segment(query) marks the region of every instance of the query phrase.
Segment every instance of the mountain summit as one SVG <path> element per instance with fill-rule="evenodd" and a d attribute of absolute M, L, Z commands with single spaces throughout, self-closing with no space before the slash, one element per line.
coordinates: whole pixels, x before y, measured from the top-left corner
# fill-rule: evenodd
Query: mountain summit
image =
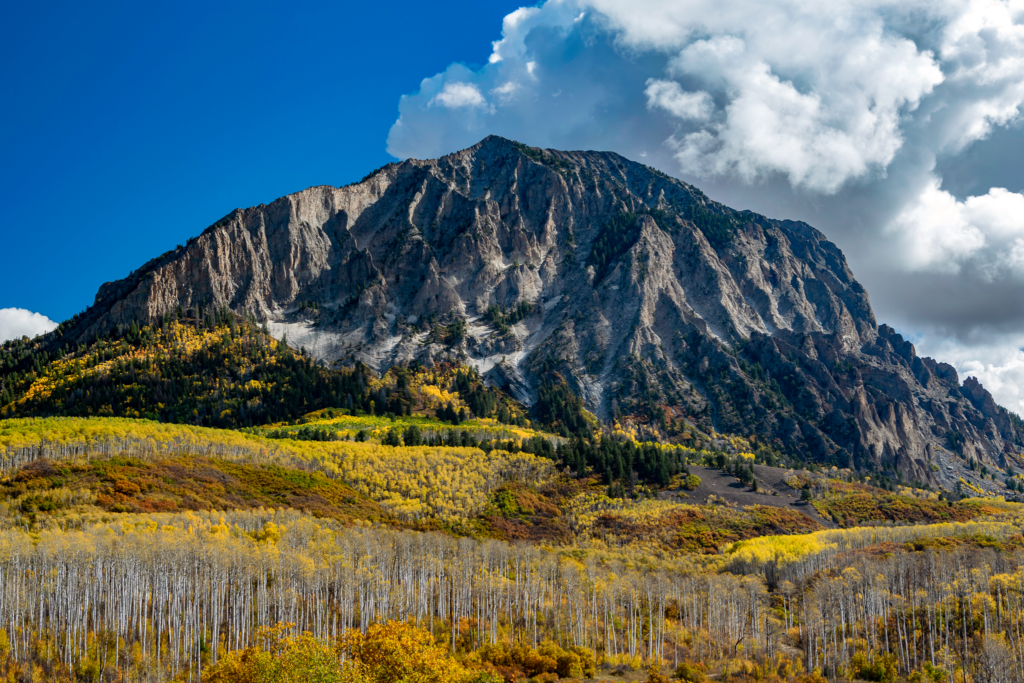
<path fill-rule="evenodd" d="M 178 310 L 223 306 L 266 322 L 273 333 L 327 364 L 363 362 L 378 370 L 410 361 L 464 360 L 529 404 L 547 382 L 564 380 L 600 418 L 646 422 L 668 433 L 685 421 L 722 432 L 749 434 L 819 462 L 870 470 L 895 470 L 908 479 L 952 485 L 970 462 L 1013 468 L 1023 443 L 1020 419 L 1004 410 L 973 378 L 961 385 L 953 367 L 917 356 L 912 345 L 889 327 L 877 325 L 865 290 L 854 278 L 841 251 L 812 226 L 727 208 L 685 183 L 613 153 L 542 150 L 493 136 L 468 149 L 434 160 L 411 160 L 387 165 L 353 185 L 314 187 L 256 207 L 234 211 L 182 247 L 154 259 L 125 279 L 102 285 L 93 305 L 63 332 L 80 340 L 135 321 L 149 322 Z"/>

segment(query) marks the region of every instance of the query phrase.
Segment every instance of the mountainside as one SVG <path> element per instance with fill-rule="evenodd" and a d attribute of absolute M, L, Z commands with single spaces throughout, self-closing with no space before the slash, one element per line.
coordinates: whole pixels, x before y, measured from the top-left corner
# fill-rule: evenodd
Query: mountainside
<path fill-rule="evenodd" d="M 752 435 L 802 459 L 870 470 L 895 469 L 905 478 L 951 486 L 972 462 L 1006 471 L 1023 469 L 1021 421 L 1004 409 L 972 378 L 961 384 L 952 366 L 916 356 L 913 346 L 887 326 L 877 326 L 864 288 L 855 280 L 840 250 L 811 226 L 728 209 L 689 185 L 612 153 L 540 150 L 492 136 L 471 148 L 436 160 L 392 163 L 350 187 L 313 187 L 258 207 L 234 211 L 185 245 L 160 256 L 125 278 L 102 286 L 92 307 L 53 334 L 75 343 L 135 321 L 150 324 L 175 313 L 226 308 L 266 323 L 273 334 L 328 364 L 362 361 L 379 371 L 405 361 L 464 360 L 524 402 L 534 403 L 543 384 L 563 378 L 600 418 L 650 422 L 669 438 L 688 421 L 702 429 Z"/>

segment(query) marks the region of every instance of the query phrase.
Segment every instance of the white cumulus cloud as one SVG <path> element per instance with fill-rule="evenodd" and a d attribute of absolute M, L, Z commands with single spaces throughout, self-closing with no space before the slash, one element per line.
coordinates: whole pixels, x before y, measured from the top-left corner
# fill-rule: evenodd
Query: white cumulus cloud
<path fill-rule="evenodd" d="M 668 73 L 677 77 L 688 77 L 720 90 L 727 100 L 724 119 L 671 138 L 683 171 L 700 176 L 732 175 L 749 182 L 774 173 L 786 176 L 792 185 L 833 194 L 846 182 L 888 165 L 904 141 L 898 124 L 902 113 L 915 109 L 920 101 L 942 78 L 930 55 L 919 53 L 910 41 L 885 38 L 879 29 L 842 41 L 852 52 L 841 54 L 822 53 L 821 59 L 833 62 L 834 69 L 824 72 L 808 71 L 805 64 L 791 65 L 783 54 L 775 55 L 773 50 L 758 49 L 756 37 L 743 39 L 728 35 L 697 41 L 684 48 L 669 62 Z M 864 78 L 869 70 L 875 78 Z"/>
<path fill-rule="evenodd" d="M 713 111 L 713 101 L 709 94 L 703 91 L 693 92 L 685 92 L 677 82 L 652 78 L 647 80 L 645 92 L 648 109 L 660 108 L 677 118 L 685 120 L 703 120 L 709 118 Z"/>
<path fill-rule="evenodd" d="M 544 147 L 613 150 L 694 183 L 717 200 L 777 217 L 805 220 L 821 229 L 844 250 L 871 295 L 879 319 L 914 329 L 940 329 L 966 348 L 978 348 L 989 330 L 1005 341 L 1014 329 L 1024 334 L 1024 183 L 998 179 L 967 186 L 951 172 L 962 156 L 975 155 L 983 165 L 994 137 L 1016 133 L 1024 157 L 1024 0 L 549 0 L 507 15 L 487 63 L 476 69 L 457 63 L 422 81 L 419 91 L 401 97 L 398 118 L 388 136 L 388 152 L 398 157 L 431 158 L 469 146 L 492 133 Z M 986 376 L 1013 376 L 1014 341 L 1006 341 Z M 1004 160 L 1008 173 L 1021 173 Z"/>
<path fill-rule="evenodd" d="M 430 104 L 438 104 L 450 108 L 473 107 L 487 107 L 487 102 L 475 85 L 456 82 L 447 82 L 441 91 L 431 99 Z"/>
<path fill-rule="evenodd" d="M 893 221 L 889 227 L 903 240 L 901 255 L 909 269 L 957 273 L 967 263 L 976 275 L 989 281 L 1006 277 L 1024 277 L 1024 195 L 1001 188 L 992 188 L 984 195 L 968 197 L 960 202 L 950 193 L 941 189 L 939 179 L 934 177 L 924 190 Z"/>
<path fill-rule="evenodd" d="M 515 81 L 534 95 L 497 102 L 495 126 L 507 134 L 538 137 L 553 144 L 574 137 L 590 116 L 596 127 L 610 119 L 636 118 L 631 102 L 640 101 L 660 119 L 662 135 L 684 172 L 696 175 L 730 175 L 749 182 L 779 173 L 795 186 L 832 194 L 851 181 L 883 173 L 905 141 L 907 126 L 918 123 L 931 128 L 936 148 L 960 147 L 1017 117 L 1023 99 L 1024 33 L 1007 3 L 954 0 L 839 0 L 835 2 L 724 0 L 551 0 L 539 7 L 522 8 L 507 16 L 487 65 L 466 75 L 464 68 L 439 74 L 446 88 L 438 93 L 432 79 L 420 93 L 402 98 L 401 123 L 389 137 L 389 149 L 399 156 L 433 156 L 453 150 L 435 146 L 441 140 L 458 140 L 451 148 L 474 143 L 474 122 L 452 118 L 446 124 L 456 129 L 440 135 L 420 136 L 410 122 L 438 102 L 454 107 L 486 107 L 483 92 L 499 91 Z M 549 102 L 555 92 L 575 100 L 575 115 Z M 713 101 L 723 103 L 723 116 L 712 118 Z"/>
<path fill-rule="evenodd" d="M 57 324 L 44 315 L 24 309 L 16 308 L 2 308 L 0 312 L 0 342 L 15 339 L 19 339 L 24 336 L 31 338 L 50 331 L 56 328 Z"/>
<path fill-rule="evenodd" d="M 453 109 L 485 109 L 497 115 L 489 124 L 492 131 L 559 147 L 603 129 L 621 153 L 638 153 L 657 134 L 679 171 L 697 177 L 730 176 L 748 183 L 783 176 L 792 186 L 832 195 L 851 182 L 883 177 L 911 132 L 934 152 L 960 149 L 1018 118 L 1024 97 L 1024 27 L 1020 0 L 837 0 L 827 3 L 804 0 L 550 0 L 538 7 L 522 8 L 506 16 L 488 63 L 476 71 L 457 65 L 425 82 L 420 92 L 402 98 L 399 121 L 389 137 L 389 150 L 398 156 L 433 157 L 474 143 L 480 130 L 479 117 L 455 116 L 439 121 L 431 110 L 437 103 Z M 423 135 L 421 123 L 446 129 L 433 135 Z M 484 91 L 499 95 L 493 107 L 484 99 Z M 645 112 L 650 120 L 646 126 L 636 125 Z M 722 108 L 721 116 L 712 116 L 716 101 Z M 554 95 L 573 104 L 552 103 Z"/>
<path fill-rule="evenodd" d="M 509 81 L 491 90 L 491 94 L 497 98 L 502 103 L 506 103 L 510 101 L 521 87 L 519 83 L 515 81 Z"/>

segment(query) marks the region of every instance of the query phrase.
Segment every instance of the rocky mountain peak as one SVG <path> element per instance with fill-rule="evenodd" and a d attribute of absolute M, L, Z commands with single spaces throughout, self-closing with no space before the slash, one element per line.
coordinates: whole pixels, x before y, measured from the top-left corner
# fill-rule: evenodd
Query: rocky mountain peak
<path fill-rule="evenodd" d="M 865 289 L 856 281 L 841 251 L 810 225 L 728 208 L 708 198 L 699 189 L 614 153 L 549 151 L 490 135 L 472 147 L 435 160 L 408 160 L 387 165 L 350 186 L 316 186 L 261 206 L 233 211 L 182 247 L 154 259 L 125 279 L 104 285 L 70 334 L 86 336 L 135 320 L 146 322 L 181 310 L 226 307 L 267 322 L 273 332 L 327 364 L 361 361 L 380 371 L 401 362 L 463 359 L 528 403 L 541 383 L 562 378 L 600 418 L 648 421 L 669 434 L 685 425 L 756 435 L 811 460 L 863 468 L 894 468 L 910 479 L 946 481 L 952 474 L 935 463 L 973 459 L 1003 466 L 1022 443 L 1019 426 L 975 380 L 961 386 L 952 367 L 916 355 L 913 346 L 888 326 L 877 326 Z"/>

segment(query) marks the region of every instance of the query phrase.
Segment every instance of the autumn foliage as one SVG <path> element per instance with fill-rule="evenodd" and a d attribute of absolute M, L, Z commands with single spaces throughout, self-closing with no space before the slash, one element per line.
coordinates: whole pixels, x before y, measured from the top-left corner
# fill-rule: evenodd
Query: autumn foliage
<path fill-rule="evenodd" d="M 258 646 L 229 652 L 202 676 L 203 683 L 456 683 L 470 680 L 471 676 L 443 647 L 437 645 L 429 632 L 404 622 L 389 621 L 369 626 L 364 634 L 357 629 L 349 630 L 333 641 L 322 641 L 307 632 L 289 636 L 295 624 L 281 624 L 261 628 L 257 636 Z"/>
<path fill-rule="evenodd" d="M 477 651 L 476 655 L 482 662 L 492 665 L 507 680 L 517 680 L 523 678 L 553 674 L 561 678 L 593 678 L 596 674 L 595 659 L 593 651 L 583 647 L 573 646 L 564 649 L 552 641 L 545 641 L 535 648 L 520 643 L 511 646 L 503 642 L 485 646 Z"/>
<path fill-rule="evenodd" d="M 290 348 L 252 320 L 228 310 L 189 310 L 145 326 L 119 326 L 102 336 L 70 345 L 57 336 L 41 340 L 13 340 L 0 345 L 0 418 L 36 416 L 129 417 L 224 428 L 242 428 L 293 421 L 310 412 L 325 409 L 344 409 L 353 414 L 409 416 L 415 409 L 434 414 L 446 407 L 465 417 L 480 417 L 520 426 L 529 424 L 523 407 L 498 390 L 486 386 L 477 372 L 445 363 L 433 369 L 395 367 L 379 379 L 362 363 L 350 368 L 326 369 L 300 350 Z"/>

